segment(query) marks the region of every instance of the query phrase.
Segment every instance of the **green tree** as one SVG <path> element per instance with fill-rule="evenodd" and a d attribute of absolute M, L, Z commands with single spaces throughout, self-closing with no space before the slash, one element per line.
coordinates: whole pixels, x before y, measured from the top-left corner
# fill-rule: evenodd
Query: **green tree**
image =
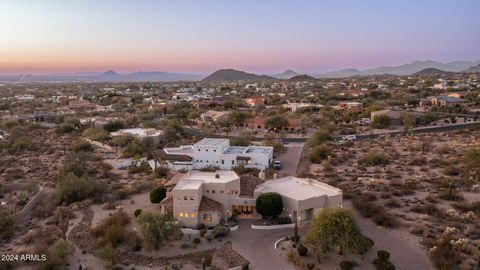
<path fill-rule="evenodd" d="M 267 128 L 274 129 L 282 129 L 288 126 L 288 121 L 286 117 L 282 115 L 274 115 L 270 117 L 265 121 L 265 125 Z"/>
<path fill-rule="evenodd" d="M 148 212 L 144 211 L 138 216 L 137 221 L 139 225 L 139 231 L 145 247 L 149 250 L 157 250 L 165 245 L 171 241 L 181 239 L 182 233 L 180 227 L 174 218 L 170 215 L 164 215 L 157 212 Z"/>
<path fill-rule="evenodd" d="M 230 140 L 230 145 L 235 146 L 249 146 L 251 142 L 252 138 L 252 134 L 248 131 L 244 131 L 240 133 L 239 136 Z"/>
<path fill-rule="evenodd" d="M 263 216 L 268 218 L 271 217 L 273 218 L 278 216 L 279 215 L 283 212 L 283 200 L 280 194 L 279 194 L 275 192 L 268 192 L 260 195 L 256 200 L 256 208 L 257 212 Z"/>
<path fill-rule="evenodd" d="M 149 196 L 150 198 L 150 202 L 156 204 L 161 202 L 166 196 L 166 192 L 167 190 L 163 187 L 157 187 L 152 190 L 151 191 Z"/>
<path fill-rule="evenodd" d="M 238 126 L 243 124 L 245 120 L 248 116 L 246 113 L 238 111 L 231 111 L 228 116 L 228 119 L 233 125 Z"/>
<path fill-rule="evenodd" d="M 342 254 L 353 253 L 363 253 L 366 249 L 365 239 L 350 212 L 346 209 L 336 207 L 334 208 L 326 208 L 316 215 L 311 224 L 306 238 L 306 242 L 312 245 L 317 254 L 322 255 L 329 252 L 337 250 Z"/>
<path fill-rule="evenodd" d="M 319 129 L 309 138 L 307 142 L 309 146 L 313 147 L 321 144 L 327 141 L 332 140 L 331 131 L 327 128 L 322 128 L 320 129 Z"/>
<path fill-rule="evenodd" d="M 371 124 L 373 128 L 377 128 L 381 129 L 388 128 L 390 124 L 390 118 L 386 115 L 382 115 L 375 116 Z"/>

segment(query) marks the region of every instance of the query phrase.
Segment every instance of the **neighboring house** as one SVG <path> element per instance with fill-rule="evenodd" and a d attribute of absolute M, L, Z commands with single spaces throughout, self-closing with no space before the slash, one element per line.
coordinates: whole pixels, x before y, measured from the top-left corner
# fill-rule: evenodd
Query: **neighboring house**
<path fill-rule="evenodd" d="M 231 217 L 234 212 L 252 217 L 260 217 L 257 213 L 255 207 L 257 197 L 266 192 L 277 192 L 283 197 L 284 211 L 281 215 L 289 217 L 300 222 L 309 222 L 317 212 L 326 207 L 342 205 L 342 194 L 341 190 L 315 180 L 298 178 L 290 176 L 265 182 L 251 175 L 238 176 L 233 170 L 220 170 L 215 172 L 190 171 L 183 176 L 164 200 L 160 204 L 162 213 L 172 213 L 182 226 L 195 227 L 202 224 L 208 227 L 212 227 L 220 223 L 223 218 Z"/>
<path fill-rule="evenodd" d="M 195 106 L 200 109 L 210 109 L 214 108 L 223 107 L 224 103 L 224 101 L 223 100 L 207 99 L 201 99 L 203 100 L 199 100 L 194 103 Z"/>
<path fill-rule="evenodd" d="M 73 100 L 69 101 L 68 105 L 69 109 L 76 110 L 94 110 L 96 107 L 96 105 L 87 100 L 79 99 L 77 100 Z"/>
<path fill-rule="evenodd" d="M 336 108 L 342 110 L 347 110 L 351 112 L 358 113 L 362 113 L 363 111 L 363 103 L 357 102 L 348 102 L 343 101 L 338 104 Z"/>
<path fill-rule="evenodd" d="M 244 166 L 248 168 L 253 168 L 264 169 L 269 167 L 273 159 L 273 147 L 257 146 L 250 146 L 246 147 L 240 146 L 231 146 L 228 139 L 205 138 L 192 145 L 187 145 L 174 148 L 164 148 L 157 154 L 160 164 L 164 164 L 173 170 L 192 169 L 201 169 L 207 167 L 217 167 L 221 169 L 230 169 L 236 166 Z"/>
<path fill-rule="evenodd" d="M 245 119 L 244 126 L 247 128 L 254 130 L 268 130 L 268 129 L 265 124 L 268 118 L 267 117 L 257 116 L 258 117 L 254 117 Z M 284 128 L 285 131 L 294 132 L 299 132 L 304 130 L 304 128 L 301 123 L 301 120 L 297 118 L 287 118 L 287 127 Z"/>
<path fill-rule="evenodd" d="M 447 106 L 462 105 L 466 103 L 466 100 L 464 99 L 453 96 L 436 96 L 431 99 L 431 102 L 433 106 Z"/>
<path fill-rule="evenodd" d="M 371 112 L 371 122 L 374 122 L 376 117 L 380 116 L 381 115 L 386 115 L 390 120 L 390 125 L 401 125 L 402 121 L 401 120 L 402 116 L 402 112 L 398 111 L 395 111 L 387 109 L 386 110 L 382 110 Z"/>
<path fill-rule="evenodd" d="M 54 122 L 56 118 L 54 114 L 52 113 L 40 110 L 35 110 L 33 116 L 34 122 Z"/>
<path fill-rule="evenodd" d="M 263 97 L 254 97 L 252 98 L 248 98 L 244 101 L 246 102 L 248 106 L 253 107 L 257 107 L 262 105 L 266 105 L 266 99 Z"/>
<path fill-rule="evenodd" d="M 305 108 L 312 108 L 316 111 L 319 111 L 323 106 L 323 105 L 308 103 L 292 103 L 288 102 L 290 103 L 284 104 L 281 106 L 290 112 L 295 112 L 300 109 Z"/>
<path fill-rule="evenodd" d="M 228 116 L 229 112 L 225 111 L 218 111 L 210 110 L 206 112 L 201 114 L 200 116 L 200 120 L 204 123 L 210 122 L 216 122 L 222 119 L 226 119 Z"/>
<path fill-rule="evenodd" d="M 121 129 L 115 132 L 111 132 L 110 134 L 112 137 L 119 136 L 132 136 L 138 139 L 143 142 L 147 140 L 151 140 L 155 145 L 159 144 L 162 138 L 163 132 L 160 130 L 155 129 L 151 128 L 128 128 L 126 129 Z"/>

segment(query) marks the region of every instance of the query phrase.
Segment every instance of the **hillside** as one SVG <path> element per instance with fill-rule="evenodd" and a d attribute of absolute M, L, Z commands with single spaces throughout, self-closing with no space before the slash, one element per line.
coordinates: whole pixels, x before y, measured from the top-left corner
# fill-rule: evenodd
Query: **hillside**
<path fill-rule="evenodd" d="M 287 80 L 290 82 L 315 82 L 319 80 L 313 77 L 308 75 L 298 75 L 293 77 Z"/>
<path fill-rule="evenodd" d="M 243 81 L 247 81 L 270 80 L 275 80 L 275 78 L 269 76 L 263 75 L 259 75 L 242 71 L 231 69 L 221 69 L 214 72 L 208 76 L 201 80 L 201 82 L 208 82 L 206 83 L 215 82 L 222 82 Z"/>
<path fill-rule="evenodd" d="M 450 75 L 454 73 L 455 72 L 450 72 L 434 68 L 426 68 L 422 70 L 411 75 L 414 76 L 437 76 Z"/>
<path fill-rule="evenodd" d="M 473 66 L 461 72 L 468 73 L 480 73 L 480 64 Z"/>
<path fill-rule="evenodd" d="M 300 74 L 292 70 L 288 70 L 280 74 L 274 75 L 273 77 L 281 79 L 289 79 L 295 76 L 300 75 Z"/>

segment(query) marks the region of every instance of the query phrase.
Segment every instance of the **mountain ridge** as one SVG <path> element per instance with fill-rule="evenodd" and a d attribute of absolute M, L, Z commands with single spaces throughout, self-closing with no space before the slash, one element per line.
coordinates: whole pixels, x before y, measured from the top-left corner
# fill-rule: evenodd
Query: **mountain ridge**
<path fill-rule="evenodd" d="M 265 75 L 259 75 L 252 73 L 248 73 L 244 71 L 237 70 L 229 68 L 230 69 L 221 69 L 217 70 L 201 80 L 201 82 L 207 83 L 218 82 L 226 82 L 243 81 L 266 80 L 276 80 L 276 78 Z"/>

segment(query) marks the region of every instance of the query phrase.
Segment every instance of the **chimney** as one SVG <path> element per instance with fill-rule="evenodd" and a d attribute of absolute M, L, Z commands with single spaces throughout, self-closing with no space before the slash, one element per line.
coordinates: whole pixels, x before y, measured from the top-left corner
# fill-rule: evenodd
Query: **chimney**
<path fill-rule="evenodd" d="M 259 178 L 264 181 L 265 181 L 265 172 L 264 174 L 263 169 L 259 174 Z"/>

